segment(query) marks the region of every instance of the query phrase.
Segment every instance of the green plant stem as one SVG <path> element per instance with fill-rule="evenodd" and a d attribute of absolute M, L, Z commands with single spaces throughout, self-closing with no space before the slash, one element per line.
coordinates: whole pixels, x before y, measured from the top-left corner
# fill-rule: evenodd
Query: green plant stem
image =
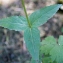
<path fill-rule="evenodd" d="M 29 27 L 31 28 L 31 24 L 29 19 L 27 13 L 24 2 L 24 0 L 22 0 L 22 4 L 25 14 Z"/>

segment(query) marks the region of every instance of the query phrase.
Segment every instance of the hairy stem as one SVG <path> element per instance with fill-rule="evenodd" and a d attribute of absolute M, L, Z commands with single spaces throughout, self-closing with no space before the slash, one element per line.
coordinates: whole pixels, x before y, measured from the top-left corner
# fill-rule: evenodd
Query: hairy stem
<path fill-rule="evenodd" d="M 31 28 L 31 24 L 29 19 L 27 13 L 24 2 L 24 0 L 22 0 L 22 4 L 25 14 L 29 27 Z"/>

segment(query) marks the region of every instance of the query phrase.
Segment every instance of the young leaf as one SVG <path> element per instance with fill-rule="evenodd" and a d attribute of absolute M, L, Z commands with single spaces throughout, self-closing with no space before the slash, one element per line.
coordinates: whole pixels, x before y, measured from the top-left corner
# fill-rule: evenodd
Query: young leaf
<path fill-rule="evenodd" d="M 54 63 L 52 62 L 50 57 L 44 57 L 42 60 L 43 63 Z"/>
<path fill-rule="evenodd" d="M 63 46 L 56 45 L 50 52 L 51 57 L 52 61 L 56 61 L 58 63 L 63 63 Z"/>
<path fill-rule="evenodd" d="M 47 20 L 51 18 L 58 10 L 61 6 L 61 4 L 57 4 L 49 6 L 48 6 L 36 11 L 29 16 L 29 18 L 31 22 L 32 26 L 37 27 L 41 25 L 42 25 L 47 22 Z"/>
<path fill-rule="evenodd" d="M 27 23 L 26 18 L 19 16 L 10 16 L 12 17 L 8 17 L 0 20 L 0 26 L 5 27 L 3 28 L 7 28 L 11 30 L 20 31 L 26 29 L 27 25 Z"/>
<path fill-rule="evenodd" d="M 58 44 L 56 44 L 54 48 L 50 51 L 51 59 L 54 61 L 56 58 L 56 62 L 59 63 L 63 63 L 63 36 L 60 36 L 58 40 Z"/>
<path fill-rule="evenodd" d="M 46 38 L 44 38 L 46 39 L 41 42 L 40 52 L 43 53 L 48 54 L 53 47 L 55 46 L 56 42 L 55 38 L 51 36 L 50 36 Z"/>
<path fill-rule="evenodd" d="M 24 37 L 27 48 L 31 55 L 34 61 L 35 60 L 39 60 L 39 50 L 40 42 L 39 44 L 40 40 L 40 36 L 39 31 L 37 28 L 27 28 L 24 32 Z"/>
<path fill-rule="evenodd" d="M 41 46 L 42 53 L 45 53 L 45 54 L 48 53 L 50 56 L 52 61 L 56 61 L 57 63 L 62 63 L 63 62 L 63 39 L 62 40 L 63 36 L 60 36 L 58 40 L 58 43 L 55 41 L 55 39 L 53 39 L 53 37 L 48 37 L 42 42 L 42 46 Z M 43 46 L 43 47 L 42 47 Z"/>

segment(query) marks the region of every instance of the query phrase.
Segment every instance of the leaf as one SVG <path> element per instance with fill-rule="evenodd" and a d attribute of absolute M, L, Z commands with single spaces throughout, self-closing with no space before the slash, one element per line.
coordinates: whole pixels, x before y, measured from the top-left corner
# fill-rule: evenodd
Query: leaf
<path fill-rule="evenodd" d="M 63 36 L 61 35 L 58 40 L 58 44 L 55 45 L 55 46 L 50 52 L 51 57 L 53 61 L 56 59 L 57 63 L 63 63 Z"/>
<path fill-rule="evenodd" d="M 11 30 L 20 31 L 26 29 L 27 25 L 27 22 L 25 18 L 20 16 L 10 16 L 12 17 L 8 17 L 0 20 L 0 26 L 5 27 L 3 28 L 7 28 Z"/>
<path fill-rule="evenodd" d="M 56 61 L 57 63 L 63 63 L 63 39 L 62 38 L 63 38 L 63 36 L 60 36 L 58 40 L 58 42 L 55 41 L 55 39 L 53 39 L 52 37 L 48 37 L 43 41 L 42 46 L 41 46 L 42 48 L 41 49 L 43 51 L 43 53 L 45 53 L 45 54 L 48 53 L 50 55 L 52 61 Z M 49 40 L 49 43 L 48 43 L 48 40 Z M 49 47 L 51 47 L 49 48 Z M 47 40 L 46 40 L 47 39 Z M 46 42 L 47 42 L 47 43 Z M 43 46 L 43 47 L 42 47 Z M 43 50 L 42 49 L 43 49 Z M 44 49 L 45 49 L 45 50 Z M 44 51 L 43 50 L 44 50 Z M 47 50 L 47 51 L 46 51 Z"/>
<path fill-rule="evenodd" d="M 39 51 L 40 41 L 40 37 L 39 30 L 36 28 L 27 28 L 24 32 L 24 38 L 27 48 L 31 55 L 34 60 L 39 60 Z"/>
<path fill-rule="evenodd" d="M 35 63 L 37 62 L 33 60 L 29 63 Z"/>
<path fill-rule="evenodd" d="M 61 34 L 58 40 L 59 45 L 63 45 L 63 36 Z"/>
<path fill-rule="evenodd" d="M 61 6 L 61 4 L 57 4 L 49 6 L 48 6 L 36 11 L 29 16 L 30 21 L 31 21 L 32 26 L 37 27 L 46 23 L 48 19 L 50 19 L 58 10 Z"/>
<path fill-rule="evenodd" d="M 32 59 L 30 63 L 41 63 L 41 61 L 37 61 Z"/>
<path fill-rule="evenodd" d="M 33 60 L 32 59 L 30 63 L 37 63 L 37 61 Z"/>
<path fill-rule="evenodd" d="M 48 54 L 53 47 L 54 47 L 56 43 L 56 39 L 55 41 L 54 37 L 50 36 L 46 38 L 44 38 L 46 39 L 42 41 L 41 44 L 40 50 L 42 54 L 43 53 Z"/>
<path fill-rule="evenodd" d="M 63 63 L 63 46 L 60 46 L 56 45 L 50 52 L 51 58 L 53 62 L 54 60 L 58 63 Z"/>
<path fill-rule="evenodd" d="M 44 57 L 42 60 L 43 63 L 54 63 L 52 62 L 50 57 Z"/>

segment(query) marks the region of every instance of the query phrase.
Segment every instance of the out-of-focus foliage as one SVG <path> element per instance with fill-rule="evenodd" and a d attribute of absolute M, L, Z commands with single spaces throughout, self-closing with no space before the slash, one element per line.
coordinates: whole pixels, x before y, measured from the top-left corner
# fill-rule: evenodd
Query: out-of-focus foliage
<path fill-rule="evenodd" d="M 42 53 L 42 56 L 44 54 L 49 56 L 46 57 L 46 56 L 44 56 L 45 59 L 42 60 L 42 61 L 46 61 L 46 60 L 49 61 L 49 63 L 50 63 L 51 60 L 54 63 L 55 60 L 57 63 L 62 63 L 63 62 L 63 36 L 59 36 L 58 42 L 56 42 L 55 38 L 52 37 L 52 36 L 49 36 L 49 37 L 45 38 L 45 40 L 42 41 L 42 43 L 41 43 L 42 45 L 41 45 L 40 51 Z M 49 60 L 48 58 L 50 58 Z M 50 60 L 50 59 L 52 59 Z M 44 62 L 44 63 L 46 63 Z M 48 57 L 48 58 L 47 58 Z"/>

